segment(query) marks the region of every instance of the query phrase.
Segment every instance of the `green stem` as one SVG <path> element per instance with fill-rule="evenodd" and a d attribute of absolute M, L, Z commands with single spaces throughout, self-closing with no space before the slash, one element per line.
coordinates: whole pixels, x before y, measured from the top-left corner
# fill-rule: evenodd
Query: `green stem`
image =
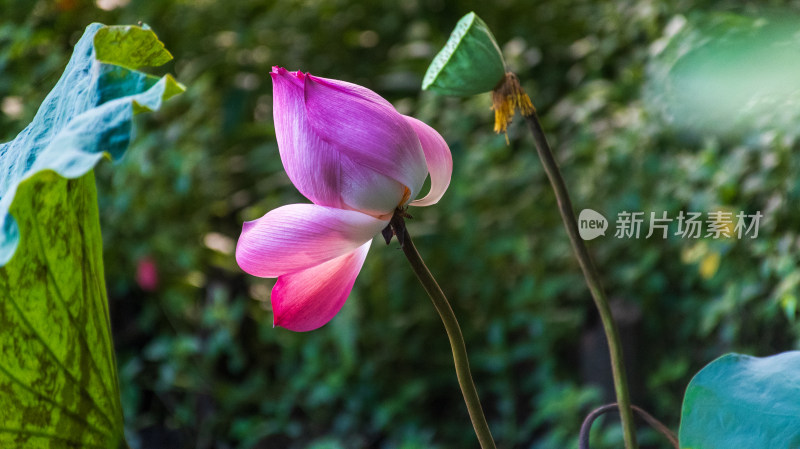
<path fill-rule="evenodd" d="M 525 118 L 534 138 L 536 148 L 546 174 L 555 193 L 560 213 L 568 234 L 571 245 L 584 275 L 585 279 L 601 318 L 604 330 L 608 341 L 615 389 L 621 417 L 625 447 L 631 449 L 638 448 L 627 380 L 620 337 L 601 283 L 599 275 L 585 244 L 579 235 L 578 225 L 564 180 L 547 141 L 537 115 L 535 111 Z"/>
<path fill-rule="evenodd" d="M 455 315 L 447 299 L 417 251 L 405 226 L 393 226 L 397 232 L 402 232 L 402 236 L 399 240 L 403 251 L 410 263 L 414 272 L 431 299 L 443 322 L 452 350 L 458 382 L 465 400 L 472 424 L 482 449 L 495 449 L 496 447 L 482 409 L 474 382 L 471 375 L 466 349 L 462 333 Z"/>

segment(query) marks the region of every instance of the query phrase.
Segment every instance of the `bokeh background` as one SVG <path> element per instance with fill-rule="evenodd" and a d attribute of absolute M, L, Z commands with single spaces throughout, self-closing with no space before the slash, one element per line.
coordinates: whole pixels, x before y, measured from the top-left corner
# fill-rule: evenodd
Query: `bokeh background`
<path fill-rule="evenodd" d="M 474 1 L 414 0 L 196 0 L 0 0 L 0 141 L 10 140 L 29 120 L 62 71 L 74 45 L 88 23 L 150 24 L 176 59 L 153 73 L 173 72 L 189 89 L 159 112 L 137 117 L 138 136 L 121 164 L 102 163 L 97 170 L 107 278 L 128 438 L 133 448 L 351 448 L 392 449 L 477 447 L 454 376 L 450 351 L 438 317 L 396 245 L 375 242 L 347 304 L 328 326 L 306 334 L 272 328 L 269 296 L 273 281 L 246 276 L 232 256 L 242 223 L 283 204 L 305 202 L 283 173 L 273 130 L 270 70 L 273 65 L 363 84 L 389 99 L 402 113 L 414 115 L 438 129 L 450 145 L 454 161 L 453 183 L 438 206 L 415 210 L 410 229 L 421 252 L 451 300 L 464 331 L 475 378 L 494 435 L 502 448 L 575 448 L 581 419 L 589 410 L 612 399 L 602 332 L 527 130 L 519 118 L 509 129 L 509 143 L 493 133 L 489 94 L 459 100 L 419 91 L 425 69 L 461 16 L 474 9 L 494 30 L 510 69 L 517 72 L 538 109 L 578 210 L 589 207 L 612 219 L 610 233 L 588 243 L 621 319 L 635 401 L 677 430 L 683 391 L 694 373 L 722 353 L 737 351 L 762 356 L 800 347 L 800 326 L 797 321 L 800 171 L 796 120 L 798 42 L 794 42 L 798 2 L 653 0 Z M 764 214 L 757 239 L 614 239 L 613 218 L 624 210 L 662 213 L 726 211 Z M 596 447 L 621 447 L 621 433 L 611 418 L 596 429 Z M 654 432 L 641 432 L 644 447 L 667 448 Z M 781 23 L 783 34 L 759 34 L 765 23 Z M 763 46 L 780 50 L 764 58 Z"/>

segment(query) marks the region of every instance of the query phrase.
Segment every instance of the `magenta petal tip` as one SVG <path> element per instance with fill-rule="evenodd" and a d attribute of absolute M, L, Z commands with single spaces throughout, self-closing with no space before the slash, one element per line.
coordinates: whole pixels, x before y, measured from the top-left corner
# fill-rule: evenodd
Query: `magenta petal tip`
<path fill-rule="evenodd" d="M 242 232 L 246 232 L 256 225 L 257 220 L 253 220 L 251 221 L 247 221 L 243 223 L 242 228 Z"/>
<path fill-rule="evenodd" d="M 357 276 L 361 269 L 371 244 L 371 239 L 350 253 L 308 269 L 280 276 L 272 290 L 271 300 L 274 316 L 273 324 L 297 332 L 311 331 L 325 325 L 337 314 L 344 304 L 352 289 Z"/>

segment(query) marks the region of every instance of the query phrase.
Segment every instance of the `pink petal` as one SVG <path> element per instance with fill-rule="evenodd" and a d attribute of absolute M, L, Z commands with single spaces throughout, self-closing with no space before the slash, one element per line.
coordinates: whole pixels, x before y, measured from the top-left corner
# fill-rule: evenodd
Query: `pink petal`
<path fill-rule="evenodd" d="M 361 246 L 384 228 L 389 223 L 356 211 L 345 210 L 309 204 L 294 204 L 281 207 L 271 211 L 259 219 L 244 223 L 242 233 L 237 244 L 236 259 L 240 267 L 247 273 L 262 277 L 274 277 L 310 268 L 349 253 Z"/>
<path fill-rule="evenodd" d="M 315 204 L 334 207 L 342 207 L 340 192 L 340 154 L 337 148 L 319 137 L 311 127 L 306 116 L 302 79 L 306 76 L 299 72 L 289 72 L 282 68 L 273 68 L 271 75 L 273 82 L 273 110 L 276 137 L 283 165 L 290 179 L 300 192 Z"/>
<path fill-rule="evenodd" d="M 412 126 L 419 138 L 424 154 L 431 180 L 431 187 L 429 193 L 423 198 L 412 201 L 410 204 L 416 206 L 427 206 L 437 203 L 441 198 L 447 189 L 451 180 L 453 164 L 450 150 L 446 142 L 438 132 L 426 124 L 412 117 L 404 116 L 408 123 Z"/>
<path fill-rule="evenodd" d="M 371 243 L 370 240 L 352 252 L 305 270 L 281 276 L 273 288 L 271 298 L 274 314 L 274 325 L 298 332 L 314 330 L 329 322 L 342 307 L 352 288 L 365 259 Z"/>
<path fill-rule="evenodd" d="M 348 208 L 375 216 L 381 216 L 392 213 L 401 202 L 406 189 L 404 185 L 383 175 L 358 165 L 346 157 L 342 157 L 341 183 L 340 188 L 343 204 Z"/>
<path fill-rule="evenodd" d="M 399 204 L 406 192 L 405 185 L 360 163 L 355 162 L 351 156 L 359 159 L 359 155 L 336 143 L 322 139 L 308 123 L 303 96 L 304 79 L 308 76 L 300 72 L 289 72 L 282 68 L 275 67 L 271 74 L 274 85 L 274 110 L 276 134 L 283 163 L 289 177 L 298 190 L 313 202 L 320 205 L 357 210 L 375 216 L 381 216 L 391 213 Z M 348 83 L 326 80 L 326 82 L 339 83 L 346 87 L 351 86 L 363 95 L 363 100 L 398 115 L 387 101 L 371 91 Z"/>
<path fill-rule="evenodd" d="M 371 169 L 392 179 L 409 188 L 415 196 L 424 182 L 427 172 L 423 151 L 414 130 L 388 102 L 370 90 L 354 84 L 306 75 L 304 82 L 306 113 L 310 125 L 323 140 L 336 144 L 351 161 L 360 166 Z"/>

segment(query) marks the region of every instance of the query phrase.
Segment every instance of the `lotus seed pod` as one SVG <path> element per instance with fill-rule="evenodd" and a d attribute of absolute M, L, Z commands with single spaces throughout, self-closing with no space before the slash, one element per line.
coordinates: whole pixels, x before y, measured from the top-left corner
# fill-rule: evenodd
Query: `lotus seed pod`
<path fill-rule="evenodd" d="M 447 43 L 434 59 L 426 72 L 422 86 L 423 90 L 432 90 L 443 95 L 468 96 L 475 95 L 493 90 L 503 78 L 505 74 L 505 66 L 501 51 L 494 37 L 488 27 L 474 12 L 470 12 L 459 20 Z"/>

